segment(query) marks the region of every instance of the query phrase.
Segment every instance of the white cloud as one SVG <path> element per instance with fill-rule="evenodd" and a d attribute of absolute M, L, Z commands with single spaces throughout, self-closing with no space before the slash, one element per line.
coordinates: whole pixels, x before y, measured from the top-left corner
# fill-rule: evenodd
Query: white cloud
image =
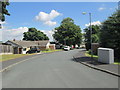
<path fill-rule="evenodd" d="M 49 37 L 50 41 L 53 41 L 53 36 L 51 36 L 55 33 L 51 30 L 40 30 L 43 32 Z"/>
<path fill-rule="evenodd" d="M 53 26 L 57 24 L 56 22 L 49 21 L 45 21 L 47 22 L 43 23 L 49 26 Z"/>
<path fill-rule="evenodd" d="M 3 30 L 4 26 L 2 25 L 6 24 L 5 20 L 3 23 L 0 19 L 0 25 L 2 26 L 0 26 Z"/>
<path fill-rule="evenodd" d="M 26 27 L 20 27 L 16 29 L 0 30 L 0 35 L 1 33 L 2 37 L 0 37 L 0 41 L 4 41 L 16 39 L 17 40 L 22 40 L 23 36 L 23 33 L 28 31 L 28 28 Z"/>
<path fill-rule="evenodd" d="M 94 21 L 96 22 L 92 22 L 91 25 L 101 25 L 101 22 L 99 21 Z M 86 27 L 90 26 L 90 22 L 89 24 L 85 24 Z"/>
<path fill-rule="evenodd" d="M 5 24 L 7 22 L 4 21 L 3 23 L 0 19 L 0 24 Z"/>
<path fill-rule="evenodd" d="M 49 14 L 44 12 L 39 12 L 39 14 L 34 18 L 38 21 L 44 22 L 42 23 L 49 26 L 53 26 L 57 24 L 57 22 L 53 22 L 52 20 L 58 16 L 61 15 L 60 13 L 55 10 L 51 10 L 51 12 Z"/>
<path fill-rule="evenodd" d="M 105 7 L 101 7 L 97 9 L 100 11 L 102 11 L 106 9 Z"/>

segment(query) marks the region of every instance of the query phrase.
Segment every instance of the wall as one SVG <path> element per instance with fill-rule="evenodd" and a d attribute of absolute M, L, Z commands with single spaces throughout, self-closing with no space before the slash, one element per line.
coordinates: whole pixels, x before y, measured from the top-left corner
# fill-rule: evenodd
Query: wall
<path fill-rule="evenodd" d="M 98 52 L 99 44 L 100 43 L 92 43 L 92 50 L 94 55 L 95 55 L 99 54 L 96 52 Z"/>
<path fill-rule="evenodd" d="M 49 47 L 51 50 L 55 50 L 56 48 L 55 49 L 55 44 L 50 44 Z"/>
<path fill-rule="evenodd" d="M 40 46 L 40 50 L 42 51 L 47 49 L 47 47 L 45 46 Z"/>
<path fill-rule="evenodd" d="M 0 45 L 0 54 L 13 54 L 13 47 L 9 45 Z"/>

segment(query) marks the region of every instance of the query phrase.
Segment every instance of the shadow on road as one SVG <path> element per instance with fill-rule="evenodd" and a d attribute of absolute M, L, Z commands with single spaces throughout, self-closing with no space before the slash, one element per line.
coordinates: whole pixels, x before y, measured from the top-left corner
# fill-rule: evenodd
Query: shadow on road
<path fill-rule="evenodd" d="M 93 58 L 89 57 L 77 57 L 74 59 L 72 59 L 72 61 L 79 62 L 83 62 L 88 64 L 97 65 L 107 65 L 107 64 L 99 62 Z"/>

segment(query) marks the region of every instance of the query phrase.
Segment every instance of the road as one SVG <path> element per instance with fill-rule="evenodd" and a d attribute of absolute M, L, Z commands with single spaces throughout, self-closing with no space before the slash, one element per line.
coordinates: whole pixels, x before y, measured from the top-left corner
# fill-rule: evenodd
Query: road
<path fill-rule="evenodd" d="M 39 55 L 29 59 L 29 60 L 26 61 L 16 65 L 9 69 L 9 70 L 2 73 L 2 84 L 3 88 L 118 88 L 118 77 L 112 75 L 99 71 L 92 69 L 79 63 L 73 61 L 73 55 L 79 52 L 79 48 L 75 50 L 67 51 L 57 52 L 49 54 Z"/>

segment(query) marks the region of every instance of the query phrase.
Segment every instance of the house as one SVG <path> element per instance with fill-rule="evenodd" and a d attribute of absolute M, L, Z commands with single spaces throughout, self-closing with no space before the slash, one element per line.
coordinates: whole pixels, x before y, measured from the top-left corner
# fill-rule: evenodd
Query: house
<path fill-rule="evenodd" d="M 0 42 L 0 55 L 5 54 L 13 54 L 13 47 L 11 45 L 4 43 Z"/>
<path fill-rule="evenodd" d="M 55 45 L 53 44 L 49 44 L 51 43 L 47 40 L 35 41 L 24 41 L 12 40 L 14 41 L 9 40 L 5 43 L 12 45 L 10 46 L 13 46 L 13 50 L 14 54 L 26 54 L 26 52 L 32 48 L 35 48 L 41 50 L 45 50 L 50 48 L 51 49 L 55 49 Z"/>

